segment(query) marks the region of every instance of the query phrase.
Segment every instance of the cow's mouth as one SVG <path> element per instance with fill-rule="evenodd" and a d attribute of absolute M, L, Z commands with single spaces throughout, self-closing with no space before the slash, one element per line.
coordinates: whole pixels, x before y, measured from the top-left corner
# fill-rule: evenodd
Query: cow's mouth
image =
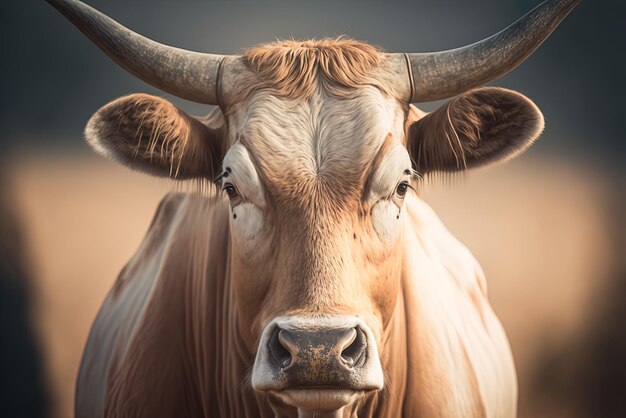
<path fill-rule="evenodd" d="M 315 413 L 315 417 L 333 417 L 340 412 L 342 408 L 352 404 L 358 399 L 372 391 L 332 388 L 295 388 L 276 391 L 271 391 L 271 393 L 283 402 L 288 405 L 298 408 L 300 412 L 299 416 L 305 416 L 309 413 Z"/>

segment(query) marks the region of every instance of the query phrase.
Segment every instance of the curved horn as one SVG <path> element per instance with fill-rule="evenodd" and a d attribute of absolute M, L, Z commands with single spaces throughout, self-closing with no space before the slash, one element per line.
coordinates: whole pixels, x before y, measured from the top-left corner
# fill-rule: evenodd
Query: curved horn
<path fill-rule="evenodd" d="M 219 103 L 217 87 L 220 70 L 220 64 L 225 56 L 212 54 L 194 52 L 168 46 L 156 42 L 131 31 L 100 12 L 76 0 L 46 0 L 59 11 L 110 57 L 122 67 L 140 79 L 164 91 L 185 99 L 200 103 L 215 105 Z"/>
<path fill-rule="evenodd" d="M 538 48 L 559 24 L 581 0 L 547 0 L 505 29 L 495 35 L 473 44 L 460 48 L 439 52 L 406 54 L 406 63 L 402 63 L 410 68 L 410 77 L 412 81 L 411 93 L 407 92 L 404 96 L 411 97 L 410 102 L 420 102 L 448 98 L 500 77 L 512 70 L 520 64 Z"/>

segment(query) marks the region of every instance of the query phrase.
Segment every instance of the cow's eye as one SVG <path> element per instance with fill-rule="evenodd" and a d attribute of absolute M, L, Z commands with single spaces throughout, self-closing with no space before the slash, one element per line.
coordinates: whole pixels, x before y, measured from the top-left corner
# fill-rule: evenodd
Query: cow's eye
<path fill-rule="evenodd" d="M 395 192 L 397 197 L 401 199 L 403 199 L 408 191 L 410 187 L 409 183 L 405 181 L 404 181 L 397 185 L 396 192 Z"/>
<path fill-rule="evenodd" d="M 226 193 L 231 201 L 236 200 L 239 196 L 239 194 L 237 190 L 232 184 L 228 183 L 226 183 L 223 188 L 223 189 Z"/>

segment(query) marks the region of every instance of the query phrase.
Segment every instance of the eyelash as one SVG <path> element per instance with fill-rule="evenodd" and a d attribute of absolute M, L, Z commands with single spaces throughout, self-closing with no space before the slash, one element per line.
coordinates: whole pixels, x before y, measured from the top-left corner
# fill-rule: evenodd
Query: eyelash
<path fill-rule="evenodd" d="M 239 194 L 237 190 L 233 185 L 229 183 L 225 183 L 222 190 L 225 191 L 231 201 L 236 200 L 239 196 Z"/>
<path fill-rule="evenodd" d="M 394 192 L 396 196 L 402 199 L 404 199 L 404 198 L 409 191 L 409 190 L 413 190 L 415 193 L 415 190 L 408 181 L 401 181 L 403 182 L 399 183 Z M 406 188 L 400 193 L 399 190 L 402 185 Z"/>
<path fill-rule="evenodd" d="M 219 175 L 214 181 L 217 186 L 222 188 L 222 191 L 226 192 L 230 200 L 233 201 L 240 197 L 240 195 L 236 187 L 230 183 L 224 183 L 224 179 L 229 177 L 232 172 L 231 167 L 226 167 L 224 172 Z"/>

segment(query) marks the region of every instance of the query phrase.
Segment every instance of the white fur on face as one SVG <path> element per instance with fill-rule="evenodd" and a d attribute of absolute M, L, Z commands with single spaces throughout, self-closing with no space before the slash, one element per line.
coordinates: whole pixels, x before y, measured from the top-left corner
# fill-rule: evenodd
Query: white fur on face
<path fill-rule="evenodd" d="M 395 143 L 389 150 L 373 173 L 370 182 L 367 200 L 371 208 L 371 216 L 374 229 L 384 244 L 389 245 L 393 244 L 397 238 L 401 229 L 401 224 L 403 199 L 396 196 L 396 191 L 399 184 L 404 181 L 409 182 L 411 177 L 411 162 L 407 150 L 399 143 Z"/>
<path fill-rule="evenodd" d="M 222 185 L 229 183 L 236 187 L 243 201 L 248 201 L 263 209 L 266 203 L 264 190 L 255 167 L 246 148 L 241 143 L 237 142 L 230 149 L 224 158 L 222 166 L 224 171 L 228 173 L 222 180 Z"/>
<path fill-rule="evenodd" d="M 365 87 L 348 99 L 336 98 L 321 91 L 314 94 L 307 100 L 292 100 L 276 97 L 266 92 L 260 92 L 232 115 L 234 130 L 245 138 L 244 142 L 259 164 L 264 176 L 280 186 L 291 184 L 296 180 L 317 179 L 354 186 L 361 181 L 363 171 L 378 151 L 390 132 L 395 138 L 403 138 L 404 111 L 396 100 L 384 97 L 380 91 L 372 87 Z"/>
<path fill-rule="evenodd" d="M 230 221 L 233 242 L 239 250 L 239 255 L 245 260 L 250 260 L 255 254 L 263 240 L 265 227 L 264 214 L 260 208 L 249 202 L 243 202 L 232 209 L 233 214 Z"/>
<path fill-rule="evenodd" d="M 239 250 L 239 254 L 244 260 L 251 259 L 263 238 L 265 223 L 263 210 L 266 205 L 264 189 L 247 150 L 242 144 L 236 143 L 229 151 L 223 160 L 223 171 L 222 186 L 229 184 L 236 188 L 240 197 L 231 202 L 232 215 L 230 221 L 233 243 Z"/>
<path fill-rule="evenodd" d="M 383 243 L 389 246 L 393 244 L 399 235 L 401 224 L 400 219 L 401 211 L 394 203 L 389 200 L 382 200 L 373 206 L 371 213 L 372 224 L 374 229 Z"/>

